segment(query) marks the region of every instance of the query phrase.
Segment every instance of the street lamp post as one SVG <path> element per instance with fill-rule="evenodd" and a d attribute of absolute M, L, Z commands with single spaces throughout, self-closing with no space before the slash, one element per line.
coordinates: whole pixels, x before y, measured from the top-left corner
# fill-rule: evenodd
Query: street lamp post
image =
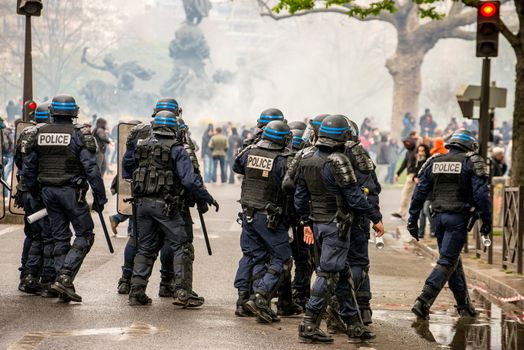
<path fill-rule="evenodd" d="M 29 101 L 32 101 L 33 97 L 32 61 L 32 45 L 31 16 L 40 16 L 43 5 L 41 0 L 17 0 L 17 14 L 24 15 L 26 19 L 25 30 L 25 42 L 24 65 L 23 97 L 24 105 L 23 121 L 29 121 L 30 117 L 30 111 L 27 110 L 26 105 L 30 105 Z"/>

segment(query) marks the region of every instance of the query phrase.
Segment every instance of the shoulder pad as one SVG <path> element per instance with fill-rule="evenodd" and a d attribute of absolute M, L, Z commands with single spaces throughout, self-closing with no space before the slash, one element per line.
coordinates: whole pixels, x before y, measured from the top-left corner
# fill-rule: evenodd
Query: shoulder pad
<path fill-rule="evenodd" d="M 318 149 L 314 146 L 310 146 L 299 151 L 295 157 L 298 157 L 299 159 L 311 157 L 316 151 Z"/>
<path fill-rule="evenodd" d="M 368 153 L 361 144 L 355 144 L 354 146 L 350 147 L 352 153 L 355 158 L 357 167 L 358 167 L 358 171 L 363 172 L 367 172 L 372 171 L 376 168 L 371 158 Z"/>
<path fill-rule="evenodd" d="M 80 132 L 82 141 L 87 150 L 91 151 L 92 152 L 96 152 L 97 148 L 97 146 L 95 138 L 92 134 L 89 127 L 79 124 L 75 125 L 75 126 Z"/>
<path fill-rule="evenodd" d="M 438 153 L 433 155 L 425 161 L 417 174 L 417 177 L 420 178 L 429 165 L 433 162 L 433 160 L 443 155 Z"/>
<path fill-rule="evenodd" d="M 16 146 L 17 150 L 24 154 L 28 154 L 36 145 L 37 136 L 39 127 L 35 125 L 24 128 L 18 137 Z"/>
<path fill-rule="evenodd" d="M 236 158 L 240 158 L 247 152 L 256 147 L 256 145 L 252 143 L 243 148 L 238 154 Z"/>
<path fill-rule="evenodd" d="M 337 184 L 341 187 L 347 187 L 357 182 L 354 170 L 348 157 L 344 154 L 340 152 L 334 152 L 328 156 L 328 160 L 332 163 L 333 167 L 335 180 Z"/>
<path fill-rule="evenodd" d="M 482 156 L 475 152 L 469 152 L 467 153 L 466 154 L 466 158 L 470 160 L 472 165 L 472 170 L 476 176 L 481 177 L 488 176 L 489 172 L 488 171 L 487 165 L 485 161 Z"/>
<path fill-rule="evenodd" d="M 188 154 L 193 164 L 195 171 L 198 171 L 199 169 L 199 164 L 197 156 L 194 149 L 191 144 L 187 143 L 183 143 L 183 146 L 186 151 Z"/>
<path fill-rule="evenodd" d="M 133 127 L 130 131 L 126 141 L 126 146 L 128 147 L 132 147 L 138 140 L 136 139 L 143 139 L 147 138 L 146 134 L 146 132 L 148 136 L 150 130 L 150 126 L 148 124 L 144 123 L 140 123 Z"/>

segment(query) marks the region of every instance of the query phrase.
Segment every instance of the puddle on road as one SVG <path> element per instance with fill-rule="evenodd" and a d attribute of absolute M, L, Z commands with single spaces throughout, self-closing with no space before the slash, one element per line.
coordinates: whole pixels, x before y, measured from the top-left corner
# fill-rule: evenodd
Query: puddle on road
<path fill-rule="evenodd" d="M 441 349 L 460 350 L 520 350 L 524 349 L 524 324 L 515 317 L 506 315 L 500 308 L 485 299 L 481 298 L 476 306 L 481 315 L 475 319 L 459 319 L 456 314 L 441 313 L 431 314 L 431 318 L 429 322 L 413 322 L 412 327 L 419 336 L 430 342 L 437 343 Z"/>

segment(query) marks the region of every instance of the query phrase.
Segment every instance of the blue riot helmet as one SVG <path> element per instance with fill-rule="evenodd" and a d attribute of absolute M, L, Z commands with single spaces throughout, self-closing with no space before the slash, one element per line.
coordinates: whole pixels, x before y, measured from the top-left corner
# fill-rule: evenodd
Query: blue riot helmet
<path fill-rule="evenodd" d="M 303 122 L 299 121 L 289 122 L 288 125 L 292 134 L 292 145 L 293 149 L 299 150 L 303 148 L 305 144 L 303 137 L 305 131 L 307 127 L 307 125 Z"/>
<path fill-rule="evenodd" d="M 156 114 L 161 111 L 168 111 L 172 112 L 175 116 L 175 117 L 181 115 L 182 110 L 176 100 L 172 98 L 163 98 L 157 101 L 152 117 L 153 116 L 154 118 Z"/>
<path fill-rule="evenodd" d="M 47 101 L 37 106 L 34 117 L 36 123 L 47 123 L 49 120 L 50 114 L 49 109 L 50 105 Z"/>
<path fill-rule="evenodd" d="M 283 121 L 272 121 L 266 125 L 263 131 L 262 135 L 261 140 L 257 142 L 257 146 L 261 148 L 275 150 L 280 150 L 287 146 L 292 138 L 290 129 L 288 125 Z"/>
<path fill-rule="evenodd" d="M 476 138 L 474 137 L 472 132 L 466 129 L 460 129 L 455 131 L 446 143 L 445 147 L 449 149 L 449 148 L 456 147 L 465 151 L 479 152 L 479 144 Z"/>
<path fill-rule="evenodd" d="M 270 108 L 263 111 L 259 117 L 257 121 L 257 128 L 262 129 L 269 123 L 273 121 L 283 121 L 284 119 L 283 112 L 278 109 L 274 108 Z"/>
<path fill-rule="evenodd" d="M 173 112 L 165 110 L 163 111 L 159 111 L 155 116 L 151 124 L 154 134 L 162 135 L 167 136 L 177 136 L 179 128 L 178 129 L 178 124 L 176 116 Z"/>
<path fill-rule="evenodd" d="M 54 97 L 53 98 L 51 104 L 49 108 L 50 116 L 53 117 L 65 117 L 76 118 L 78 115 L 79 108 L 75 100 L 72 96 L 66 95 L 59 95 Z"/>
<path fill-rule="evenodd" d="M 306 144 L 313 144 L 318 139 L 318 135 L 319 129 L 322 123 L 322 121 L 330 114 L 320 114 L 309 120 L 308 125 L 304 133 L 303 138 Z"/>
<path fill-rule="evenodd" d="M 357 124 L 352 120 L 348 118 L 347 118 L 350 125 L 351 131 L 350 141 L 355 142 L 353 143 L 357 144 L 360 142 L 359 135 L 359 128 Z"/>
<path fill-rule="evenodd" d="M 319 138 L 316 145 L 321 146 L 331 147 L 331 148 L 343 145 L 350 140 L 351 134 L 351 127 L 349 122 L 347 118 L 343 115 L 332 115 L 325 118 L 320 126 L 318 134 Z"/>

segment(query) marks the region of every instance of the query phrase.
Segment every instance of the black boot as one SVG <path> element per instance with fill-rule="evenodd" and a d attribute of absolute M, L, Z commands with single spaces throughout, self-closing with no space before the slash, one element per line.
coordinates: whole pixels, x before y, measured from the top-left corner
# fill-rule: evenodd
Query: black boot
<path fill-rule="evenodd" d="M 347 329 L 346 330 L 346 325 L 340 316 L 337 310 L 338 308 L 333 305 L 329 305 L 326 309 L 326 317 L 327 331 L 329 334 L 333 334 L 346 333 Z"/>
<path fill-rule="evenodd" d="M 173 305 L 180 306 L 184 308 L 189 307 L 198 307 L 203 305 L 205 300 L 203 297 L 198 296 L 195 292 L 191 291 L 187 291 L 183 289 L 179 289 L 175 291 L 173 298 L 174 298 Z"/>
<path fill-rule="evenodd" d="M 307 309 L 305 307 L 306 303 L 307 305 L 308 298 L 306 294 L 304 293 L 299 292 L 296 290 L 294 290 L 293 293 L 293 301 L 296 305 L 297 304 L 302 307 L 303 310 Z"/>
<path fill-rule="evenodd" d="M 41 292 L 41 286 L 37 277 L 31 274 L 27 274 L 21 282 L 23 285 L 22 289 L 18 289 L 22 291 L 29 294 L 40 294 Z"/>
<path fill-rule="evenodd" d="M 118 294 L 129 294 L 131 286 L 130 285 L 130 279 L 128 278 L 123 277 L 119 279 L 118 284 Z"/>
<path fill-rule="evenodd" d="M 46 283 L 41 283 L 42 288 L 41 292 L 41 296 L 44 298 L 54 298 L 59 297 L 59 295 L 55 290 L 51 289 L 51 282 L 44 282 Z"/>
<path fill-rule="evenodd" d="M 372 324 L 372 311 L 370 307 L 368 306 L 363 306 L 360 308 L 362 320 L 364 325 L 367 325 L 365 326 Z"/>
<path fill-rule="evenodd" d="M 251 296 L 249 300 L 244 304 L 257 318 L 260 323 L 272 323 L 274 318 L 279 320 L 278 317 L 275 318 L 271 309 L 268 302 L 265 297 L 258 293 L 253 296 Z"/>
<path fill-rule="evenodd" d="M 129 294 L 129 305 L 133 306 L 148 305 L 152 303 L 152 299 L 148 297 L 146 293 L 145 294 L 146 286 L 144 285 L 131 285 L 131 288 Z"/>
<path fill-rule="evenodd" d="M 420 294 L 411 310 L 416 316 L 422 320 L 429 320 L 429 311 L 431 306 L 435 300 L 438 293 L 430 286 L 426 285 L 423 289 L 422 293 Z"/>
<path fill-rule="evenodd" d="M 159 297 L 173 297 L 175 288 L 174 286 L 174 282 L 171 278 L 171 280 L 164 280 L 162 279 L 160 283 L 159 290 Z"/>
<path fill-rule="evenodd" d="M 322 315 L 320 314 L 316 314 L 309 310 L 306 310 L 305 315 L 303 320 L 300 324 L 298 329 L 301 342 L 310 343 L 333 343 L 333 338 L 325 334 L 319 327 Z"/>
<path fill-rule="evenodd" d="M 361 324 L 360 318 L 356 315 L 343 319 L 347 326 L 347 334 L 350 342 L 359 342 L 371 340 L 376 337 L 375 333 L 371 332 L 362 322 Z"/>
<path fill-rule="evenodd" d="M 292 301 L 287 303 L 281 302 L 277 303 L 277 315 L 285 317 L 302 314 L 304 311 L 302 307 L 296 303 Z"/>
<path fill-rule="evenodd" d="M 478 316 L 478 312 L 476 311 L 474 306 L 469 297 L 469 293 L 466 291 L 467 292 L 459 293 L 454 293 L 454 297 L 455 297 L 457 303 L 455 306 L 460 317 L 467 317 L 474 318 Z"/>
<path fill-rule="evenodd" d="M 247 291 L 239 291 L 238 294 L 238 298 L 236 303 L 236 307 L 235 314 L 238 317 L 252 317 L 254 316 L 252 312 L 246 307 L 245 308 L 245 304 L 249 299 L 249 292 Z"/>
<path fill-rule="evenodd" d="M 60 274 L 55 282 L 51 285 L 51 289 L 52 289 L 59 293 L 61 297 L 65 300 L 69 301 L 82 302 L 82 297 L 76 293 L 74 286 L 72 282 L 72 277 L 68 275 L 64 274 Z"/>

